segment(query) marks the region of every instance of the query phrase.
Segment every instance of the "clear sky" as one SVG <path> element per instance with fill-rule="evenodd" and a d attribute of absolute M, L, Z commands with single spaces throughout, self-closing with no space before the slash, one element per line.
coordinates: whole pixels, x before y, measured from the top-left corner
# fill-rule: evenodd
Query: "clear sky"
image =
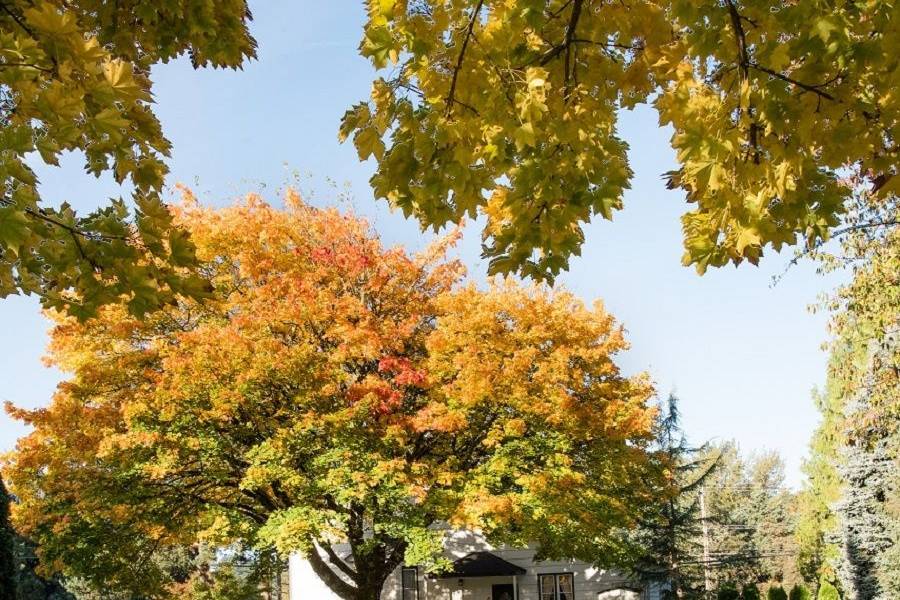
<path fill-rule="evenodd" d="M 817 418 L 810 391 L 824 381 L 826 356 L 820 347 L 826 336 L 826 315 L 810 313 L 806 307 L 836 283 L 819 275 L 809 263 L 793 268 L 775 288 L 771 277 L 783 271 L 792 254 L 769 255 L 761 265 L 714 270 L 701 277 L 679 264 L 682 252 L 679 216 L 688 208 L 680 191 L 667 191 L 660 176 L 675 165 L 667 130 L 659 128 L 653 109 L 645 107 L 622 114 L 621 133 L 628 142 L 635 180 L 615 221 L 588 225 L 583 253 L 559 281 L 589 302 L 599 297 L 627 329 L 632 348 L 619 361 L 628 372 L 650 371 L 662 395 L 674 389 L 681 398 L 686 427 L 692 441 L 735 439 L 745 451 L 775 449 L 785 457 L 789 484 L 801 482 L 800 465 Z M 382 201 L 374 202 L 367 182 L 374 165 L 359 162 L 352 145 L 340 145 L 336 139 L 340 117 L 349 106 L 368 95 L 372 69 L 356 52 L 364 14 L 362 2 L 278 2 L 250 1 L 255 18 L 251 28 L 259 43 L 259 58 L 240 71 L 192 70 L 184 59 L 154 69 L 156 111 L 173 146 L 170 183 L 182 182 L 193 188 L 202 201 L 223 205 L 252 190 L 278 202 L 278 190 L 300 173 L 303 190 L 314 191 L 314 203 L 330 203 L 337 195 L 329 180 L 352 191 L 354 210 L 367 216 L 386 243 L 421 248 L 426 240 L 416 224 L 390 212 Z M 6 352 L 0 365 L 0 398 L 29 408 L 47 403 L 61 374 L 42 366 L 46 326 L 35 299 L 15 297 L 0 301 L 0 334 Z M 98 180 L 84 174 L 81 156 L 68 156 L 60 168 L 39 168 L 43 197 L 56 203 L 67 201 L 84 211 L 122 193 L 108 177 Z M 473 278 L 483 279 L 487 266 L 478 259 L 479 229 L 471 225 L 460 250 Z M 0 415 L 0 450 L 10 449 L 25 428 Z"/>

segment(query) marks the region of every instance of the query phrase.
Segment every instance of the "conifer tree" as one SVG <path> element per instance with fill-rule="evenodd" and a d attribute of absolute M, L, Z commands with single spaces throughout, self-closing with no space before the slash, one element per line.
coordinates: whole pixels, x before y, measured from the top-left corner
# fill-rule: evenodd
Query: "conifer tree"
<path fill-rule="evenodd" d="M 808 588 L 804 585 L 798 583 L 793 586 L 788 596 L 789 600 L 811 600 L 811 595 Z"/>
<path fill-rule="evenodd" d="M 670 394 L 661 413 L 656 429 L 658 467 L 668 475 L 668 489 L 663 491 L 666 499 L 644 518 L 641 535 L 646 554 L 639 560 L 635 569 L 640 579 L 647 581 L 666 581 L 669 585 L 665 593 L 667 598 L 679 598 L 699 595 L 704 588 L 701 533 L 702 523 L 699 501 L 699 490 L 716 466 L 717 458 L 709 456 L 708 447 L 693 448 L 689 446 L 682 428 L 677 396 Z"/>
<path fill-rule="evenodd" d="M 879 579 L 882 556 L 893 543 L 888 534 L 889 525 L 884 506 L 887 490 L 887 477 L 893 465 L 887 453 L 886 440 L 878 440 L 872 448 L 867 448 L 864 440 L 855 440 L 845 447 L 843 452 L 844 464 L 840 469 L 846 483 L 844 497 L 838 507 L 842 553 L 838 571 L 839 578 L 849 600 L 874 600 L 887 597 Z"/>
<path fill-rule="evenodd" d="M 753 583 L 750 583 L 743 586 L 741 594 L 742 600 L 761 600 L 761 596 L 757 585 Z"/>
<path fill-rule="evenodd" d="M 767 600 L 788 600 L 788 596 L 782 586 L 778 585 L 773 585 L 768 589 L 767 594 Z"/>

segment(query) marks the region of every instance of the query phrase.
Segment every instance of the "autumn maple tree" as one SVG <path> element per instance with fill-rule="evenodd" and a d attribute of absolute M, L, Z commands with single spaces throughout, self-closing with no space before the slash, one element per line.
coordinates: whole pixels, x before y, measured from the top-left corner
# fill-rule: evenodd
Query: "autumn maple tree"
<path fill-rule="evenodd" d="M 171 215 L 158 196 L 167 168 L 163 160 L 171 149 L 152 110 L 150 70 L 155 65 L 188 53 L 194 66 L 239 67 L 245 59 L 255 56 L 255 43 L 245 27 L 250 15 L 245 0 L 118 0 L 0 0 L 0 298 L 17 293 L 37 294 L 45 307 L 64 308 L 83 318 L 92 315 L 100 305 L 124 300 L 133 314 L 141 314 L 173 300 L 176 295 L 202 296 L 206 287 L 203 281 L 182 269 L 194 264 L 193 247 L 186 235 L 173 226 Z M 61 153 L 78 150 L 84 154 L 86 172 L 97 175 L 110 172 L 117 182 L 132 184 L 134 212 L 119 198 L 88 215 L 77 215 L 63 198 L 42 199 L 33 164 L 57 165 Z"/>
<path fill-rule="evenodd" d="M 617 112 L 649 101 L 655 107 L 661 124 L 672 127 L 678 168 L 665 174 L 669 186 L 683 190 L 694 208 L 682 217 L 686 263 L 703 272 L 707 267 L 760 259 L 765 248 L 822 241 L 839 225 L 854 191 L 838 179 L 850 173 L 864 180 L 877 199 L 897 194 L 900 69 L 896 53 L 900 40 L 895 3 L 883 0 L 841 2 L 765 0 L 371 0 L 361 51 L 383 75 L 372 86 L 371 99 L 349 109 L 342 122 L 341 139 L 352 137 L 362 159 L 374 156 L 378 166 L 372 180 L 375 193 L 428 227 L 486 215 L 484 252 L 493 273 L 514 272 L 548 280 L 565 268 L 583 244 L 583 224 L 598 216 L 611 220 L 631 179 L 626 143 L 617 133 Z"/>
<path fill-rule="evenodd" d="M 3 468 L 20 500 L 13 515 L 18 528 L 38 542 L 44 565 L 112 588 L 166 585 L 148 557 L 159 549 L 202 541 L 208 544 L 240 543 L 305 553 L 318 575 L 342 598 L 373 600 L 391 571 L 404 561 L 440 568 L 441 534 L 434 524 L 479 528 L 497 543 L 537 543 L 546 556 L 579 557 L 602 564 L 623 564 L 632 550 L 626 530 L 650 498 L 652 465 L 647 452 L 655 412 L 646 403 L 653 390 L 644 376 L 623 377 L 613 357 L 626 346 L 622 330 L 598 303 L 591 309 L 567 292 L 498 281 L 484 288 L 463 282 L 460 264 L 446 258 L 447 238 L 416 255 L 382 245 L 362 220 L 336 211 L 312 208 L 290 194 L 284 212 L 253 198 L 235 207 L 213 211 L 189 202 L 177 211 L 176 224 L 192 235 L 204 275 L 215 285 L 211 299 L 201 302 L 186 299 L 139 319 L 121 305 L 108 305 L 89 321 L 57 316 L 48 359 L 69 374 L 46 409 L 10 411 L 33 427 Z M 352 556 L 340 557 L 331 546 L 348 542 Z"/>

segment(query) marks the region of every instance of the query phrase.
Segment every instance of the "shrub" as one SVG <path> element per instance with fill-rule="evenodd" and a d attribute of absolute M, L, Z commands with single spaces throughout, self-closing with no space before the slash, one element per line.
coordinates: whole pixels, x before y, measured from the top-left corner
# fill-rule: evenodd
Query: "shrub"
<path fill-rule="evenodd" d="M 788 600 L 787 594 L 781 585 L 773 585 L 768 589 L 767 596 L 767 600 Z"/>
<path fill-rule="evenodd" d="M 834 585 L 830 582 L 822 580 L 817 596 L 817 600 L 841 600 L 840 594 Z"/>
<path fill-rule="evenodd" d="M 751 583 L 743 586 L 741 596 L 743 600 L 760 600 L 761 598 L 759 590 L 756 584 Z"/>
<path fill-rule="evenodd" d="M 791 590 L 789 596 L 789 600 L 812 600 L 812 596 L 810 591 L 805 585 L 801 584 L 795 584 Z"/>
<path fill-rule="evenodd" d="M 737 588 L 734 584 L 729 583 L 725 584 L 718 589 L 716 596 L 716 600 L 740 600 L 740 594 Z"/>

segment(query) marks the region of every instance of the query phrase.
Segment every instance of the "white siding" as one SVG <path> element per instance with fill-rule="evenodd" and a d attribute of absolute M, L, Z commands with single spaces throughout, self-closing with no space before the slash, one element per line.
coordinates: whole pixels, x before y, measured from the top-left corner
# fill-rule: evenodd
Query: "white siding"
<path fill-rule="evenodd" d="M 626 577 L 611 571 L 601 570 L 586 563 L 572 560 L 534 562 L 535 549 L 494 548 L 479 535 L 469 531 L 449 531 L 445 543 L 445 553 L 452 561 L 474 551 L 487 550 L 509 562 L 525 569 L 527 573 L 517 576 L 518 600 L 539 600 L 538 576 L 542 574 L 559 573 L 573 573 L 576 600 L 606 600 L 607 594 L 601 598 L 601 593 L 621 588 L 631 588 Z M 512 583 L 512 577 L 465 578 L 461 588 L 457 578 L 437 579 L 427 577 L 420 567 L 419 572 L 419 600 L 491 600 L 491 586 L 496 583 Z M 320 581 L 305 560 L 298 556 L 292 556 L 290 563 L 290 580 L 291 600 L 337 600 L 336 596 Z M 401 569 L 397 568 L 386 581 L 381 600 L 401 600 Z M 659 600 L 658 590 L 651 587 L 636 597 L 642 600 Z"/>
<path fill-rule="evenodd" d="M 290 600 L 340 600 L 313 571 L 308 561 L 299 554 L 292 554 L 289 559 L 289 580 Z"/>

